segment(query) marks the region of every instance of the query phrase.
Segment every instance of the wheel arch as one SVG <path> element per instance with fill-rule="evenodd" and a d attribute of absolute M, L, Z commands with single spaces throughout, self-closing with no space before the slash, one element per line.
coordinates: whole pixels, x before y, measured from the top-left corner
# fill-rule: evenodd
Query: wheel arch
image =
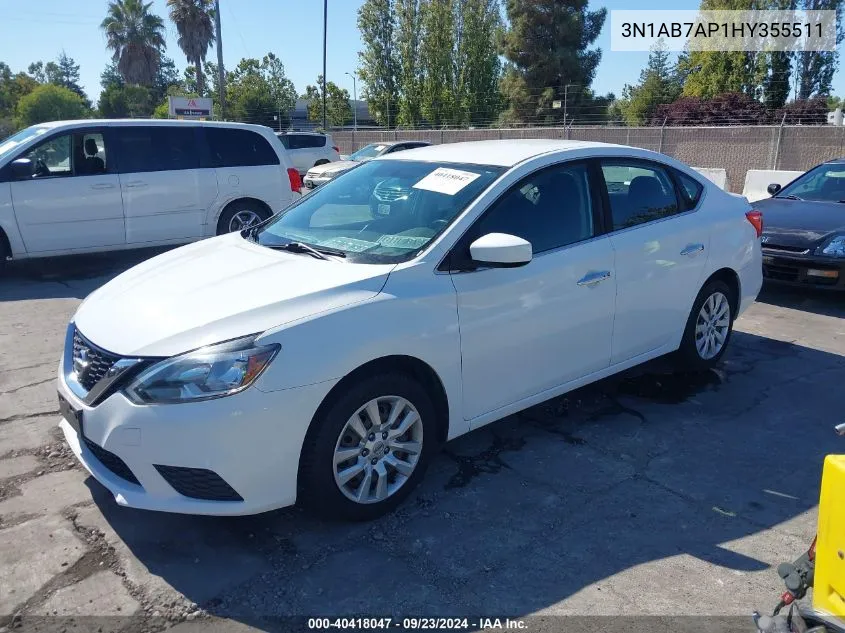
<path fill-rule="evenodd" d="M 731 313 L 735 319 L 738 312 L 741 295 L 741 286 L 739 276 L 736 271 L 728 267 L 724 267 L 713 272 L 704 282 L 701 287 L 703 288 L 712 281 L 719 280 L 726 284 L 731 290 L 731 296 L 729 297 Z"/>
<path fill-rule="evenodd" d="M 4 229 L 0 226 L 0 258 L 12 257 L 12 250 L 10 241 Z M 0 265 L 1 267 L 4 261 L 0 261 Z"/>

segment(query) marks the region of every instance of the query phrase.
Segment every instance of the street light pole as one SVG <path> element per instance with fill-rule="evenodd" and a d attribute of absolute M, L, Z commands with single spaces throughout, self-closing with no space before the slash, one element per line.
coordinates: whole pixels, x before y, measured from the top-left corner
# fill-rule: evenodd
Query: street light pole
<path fill-rule="evenodd" d="M 215 12 L 216 48 L 218 64 L 218 96 L 220 107 L 220 116 L 221 120 L 225 120 L 226 116 L 225 89 L 225 74 L 223 62 L 221 22 L 219 0 L 215 0 Z M 198 71 L 202 73 L 202 69 L 198 67 Z"/>
<path fill-rule="evenodd" d="M 568 87 L 573 86 L 579 86 L 579 84 L 566 84 L 564 87 L 564 128 L 567 123 L 567 107 Z"/>
<path fill-rule="evenodd" d="M 327 40 L 327 4 L 328 0 L 324 0 L 324 4 L 323 55 L 322 107 L 322 117 L 323 133 L 327 132 L 327 123 L 326 78 L 326 62 Z"/>
<path fill-rule="evenodd" d="M 345 72 L 345 74 L 350 76 L 353 81 L 353 131 L 357 131 L 357 95 L 356 78 L 354 73 Z"/>

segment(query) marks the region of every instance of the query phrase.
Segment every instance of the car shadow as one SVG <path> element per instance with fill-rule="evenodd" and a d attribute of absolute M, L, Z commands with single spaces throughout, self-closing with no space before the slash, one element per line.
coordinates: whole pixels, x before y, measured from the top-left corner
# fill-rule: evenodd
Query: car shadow
<path fill-rule="evenodd" d="M 337 523 L 318 520 L 295 508 L 240 518 L 195 517 L 146 512 L 118 507 L 107 490 L 88 478 L 98 510 L 145 572 L 130 579 L 173 587 L 212 615 L 230 618 L 268 630 L 283 630 L 277 616 L 424 615 L 566 613 L 622 613 L 631 608 L 642 610 L 642 596 L 660 597 L 653 608 L 696 613 L 749 613 L 752 608 L 771 605 L 742 603 L 755 582 L 766 586 L 756 595 L 776 597 L 777 575 L 770 566 L 798 554 L 811 538 L 823 456 L 837 448 L 833 430 L 845 365 L 841 356 L 737 331 L 720 368 L 701 374 L 678 374 L 664 358 L 567 394 L 468 434 L 448 444 L 432 464 L 422 485 L 391 515 L 369 523 Z M 783 551 L 771 551 L 759 541 L 775 528 Z M 704 577 L 712 586 L 696 585 Z"/>
<path fill-rule="evenodd" d="M 837 291 L 827 291 L 810 288 L 805 289 L 786 286 L 765 285 L 757 299 L 758 302 L 815 313 L 815 314 L 845 318 L 845 294 Z"/>
<path fill-rule="evenodd" d="M 55 298 L 73 298 L 82 299 L 102 285 L 134 265 L 170 249 L 172 247 L 156 247 L 115 252 L 33 259 L 9 262 L 5 269 L 0 273 L 0 301 L 10 301 Z"/>

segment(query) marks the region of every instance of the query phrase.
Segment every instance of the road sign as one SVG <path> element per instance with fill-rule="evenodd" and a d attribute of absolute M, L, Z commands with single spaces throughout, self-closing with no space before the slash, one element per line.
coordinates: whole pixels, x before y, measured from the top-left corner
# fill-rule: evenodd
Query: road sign
<path fill-rule="evenodd" d="M 212 98 L 195 98 L 168 96 L 169 113 L 171 117 L 197 119 L 210 117 L 212 113 Z"/>
<path fill-rule="evenodd" d="M 562 107 L 562 101 L 560 100 L 554 100 L 552 103 L 552 108 L 555 109 L 561 109 Z"/>

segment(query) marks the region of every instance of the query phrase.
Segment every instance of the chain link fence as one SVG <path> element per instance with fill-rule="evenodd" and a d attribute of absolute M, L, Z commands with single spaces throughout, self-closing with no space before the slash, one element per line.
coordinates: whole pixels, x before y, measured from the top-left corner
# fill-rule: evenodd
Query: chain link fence
<path fill-rule="evenodd" d="M 694 167 L 726 169 L 730 191 L 742 192 L 746 172 L 751 169 L 805 170 L 824 161 L 845 156 L 845 126 L 773 125 L 769 126 L 695 127 L 534 127 L 499 129 L 385 130 L 332 130 L 331 134 L 341 153 L 348 154 L 367 144 L 400 140 L 425 140 L 436 144 L 480 140 L 537 138 L 585 140 L 630 145 L 664 153 Z"/>

